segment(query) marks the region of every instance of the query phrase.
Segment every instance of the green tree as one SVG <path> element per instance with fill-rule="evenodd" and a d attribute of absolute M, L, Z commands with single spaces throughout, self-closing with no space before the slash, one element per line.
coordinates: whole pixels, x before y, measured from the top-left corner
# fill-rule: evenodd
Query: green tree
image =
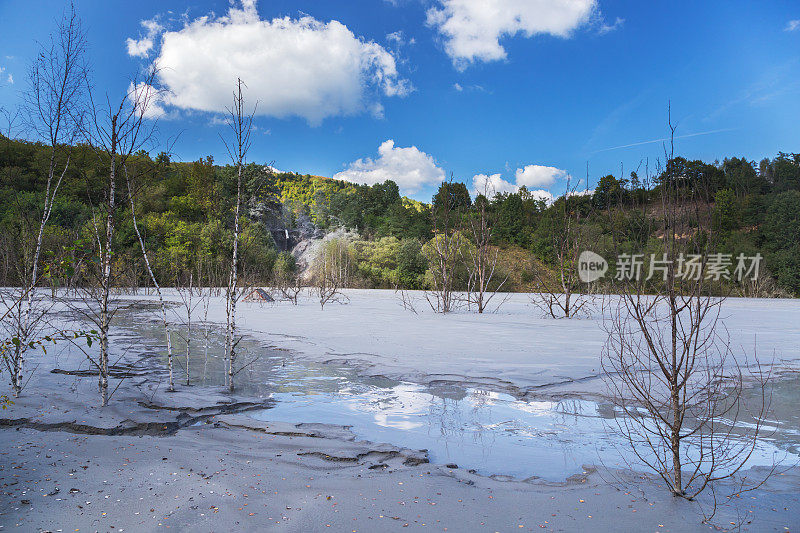
<path fill-rule="evenodd" d="M 788 191 L 778 195 L 768 209 L 761 230 L 761 236 L 766 253 L 767 263 L 770 269 L 782 285 L 796 294 L 800 293 L 800 191 Z"/>
<path fill-rule="evenodd" d="M 427 261 L 422 252 L 422 247 L 419 241 L 415 239 L 405 239 L 401 241 L 397 254 L 397 262 L 400 282 L 403 287 L 411 289 L 419 289 L 423 288 L 424 282 L 424 275 L 427 268 Z"/>
<path fill-rule="evenodd" d="M 725 188 L 716 192 L 712 216 L 712 226 L 714 230 L 727 233 L 737 229 L 740 225 L 741 213 L 739 203 L 733 190 L 729 188 Z"/>
<path fill-rule="evenodd" d="M 612 175 L 606 175 L 600 179 L 592 197 L 592 203 L 595 208 L 601 210 L 607 209 L 625 201 L 628 191 L 624 189 L 621 182 Z"/>
<path fill-rule="evenodd" d="M 433 209 L 439 209 L 449 205 L 449 208 L 454 211 L 460 211 L 467 208 L 471 205 L 471 198 L 468 190 L 465 184 L 460 182 L 442 182 L 437 192 L 434 196 L 432 202 Z"/>

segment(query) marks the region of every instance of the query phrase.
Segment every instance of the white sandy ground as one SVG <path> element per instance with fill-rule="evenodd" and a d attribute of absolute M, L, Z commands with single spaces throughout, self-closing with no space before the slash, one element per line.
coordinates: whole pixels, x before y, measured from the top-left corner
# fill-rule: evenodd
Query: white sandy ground
<path fill-rule="evenodd" d="M 420 292 L 411 293 L 418 314 L 405 310 L 395 292 L 387 290 L 348 290 L 349 304 L 328 303 L 323 311 L 314 297 L 306 297 L 297 307 L 284 302 L 270 303 L 240 302 L 239 329 L 281 348 L 291 349 L 300 357 L 320 362 L 338 362 L 355 366 L 364 373 L 425 384 L 438 380 L 451 380 L 499 387 L 510 392 L 540 392 L 551 396 L 557 392 L 600 392 L 600 353 L 607 337 L 602 322 L 602 299 L 598 297 L 591 317 L 573 320 L 558 320 L 544 317 L 542 311 L 532 304 L 530 295 L 514 294 L 495 312 L 480 314 L 464 310 L 446 315 L 433 313 Z M 723 304 L 719 331 L 730 335 L 731 347 L 742 362 L 745 355 L 751 363 L 755 352 L 763 363 L 776 363 L 779 368 L 800 370 L 800 300 L 728 298 Z M 209 320 L 225 324 L 224 298 L 216 298 L 210 303 Z M 173 293 L 168 299 L 179 301 Z M 612 299 L 606 306 L 616 305 Z"/>
<path fill-rule="evenodd" d="M 586 473 L 560 483 L 510 481 L 477 476 L 464 470 L 426 463 L 426 453 L 355 440 L 346 428 L 324 425 L 258 422 L 240 413 L 267 403 L 199 387 L 182 388 L 175 394 L 164 393 L 164 370 L 154 357 L 142 360 L 132 352 L 116 355 L 128 373 L 106 409 L 97 409 L 96 378 L 50 373 L 50 369 L 88 368 L 73 349 L 68 355 L 52 349 L 39 365 L 22 398 L 0 415 L 0 531 L 149 531 L 171 529 L 194 531 L 391 531 L 395 530 L 480 531 L 706 531 L 698 505 L 668 496 L 658 484 L 642 475 L 586 467 Z M 278 347 L 292 349 L 296 357 L 352 364 L 361 371 L 428 384 L 440 379 L 479 383 L 520 393 L 557 394 L 597 393 L 599 354 L 605 337 L 598 320 L 544 320 L 524 295 L 515 295 L 498 313 L 479 316 L 462 312 L 440 317 L 418 306 L 419 316 L 404 310 L 390 291 L 349 291 L 349 305 L 329 304 L 323 312 L 309 299 L 300 305 L 244 303 L 241 308 L 241 331 Z M 799 367 L 800 302 L 783 300 L 729 300 L 725 304 L 726 324 L 735 343 L 745 349 L 756 339 L 759 353 L 773 357 L 785 372 Z M 770 479 L 761 489 L 745 495 L 716 515 L 715 524 L 734 530 L 733 521 L 747 531 L 797 531 L 800 527 L 800 469 L 795 467 Z M 224 302 L 214 300 L 209 318 L 224 324 Z M 131 340 L 128 333 L 117 332 L 115 340 Z"/>

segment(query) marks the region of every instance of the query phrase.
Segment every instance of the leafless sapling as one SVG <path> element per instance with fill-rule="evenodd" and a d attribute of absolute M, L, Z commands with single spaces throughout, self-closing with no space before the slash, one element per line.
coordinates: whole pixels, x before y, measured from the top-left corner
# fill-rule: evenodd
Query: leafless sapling
<path fill-rule="evenodd" d="M 137 222 L 134 195 L 134 191 L 128 169 L 129 165 L 123 163 L 123 169 L 130 208 L 132 223 L 134 229 L 139 243 L 144 263 L 149 277 L 157 293 L 164 331 L 167 349 L 168 379 L 168 391 L 174 391 L 174 367 L 171 329 L 167 314 L 166 306 L 161 287 L 152 268 L 146 246 Z M 187 376 L 188 374 L 188 354 L 187 356 Z"/>
<path fill-rule="evenodd" d="M 618 428 L 638 462 L 657 474 L 674 495 L 692 500 L 707 489 L 713 494 L 713 513 L 716 509 L 718 483 L 724 480 L 732 481 L 746 466 L 758 444 L 770 403 L 767 385 L 770 374 L 759 362 L 755 353 L 750 357 L 735 356 L 720 313 L 725 298 L 711 295 L 711 284 L 717 276 L 707 260 L 714 238 L 694 239 L 685 237 L 701 231 L 680 217 L 681 207 L 693 193 L 670 176 L 674 150 L 670 142 L 667 168 L 659 185 L 660 201 L 659 212 L 649 220 L 658 220 L 659 252 L 650 256 L 648 272 L 641 274 L 634 258 L 618 268 L 618 303 L 605 311 L 604 322 L 608 335 L 602 356 L 602 365 L 611 398 L 624 415 L 616 418 Z M 743 476 L 733 488 L 733 494 L 740 494 L 759 485 L 764 480 L 754 481 Z M 756 401 L 748 402 L 743 393 L 750 386 Z M 671 136 L 676 131 L 670 119 Z"/>
<path fill-rule="evenodd" d="M 574 198 L 577 185 L 571 187 L 569 177 L 566 182 L 564 196 L 556 201 L 553 207 L 553 215 L 551 233 L 553 260 L 555 276 L 538 268 L 535 273 L 537 284 L 537 290 L 532 297 L 533 303 L 553 318 L 573 318 L 585 312 L 592 299 L 580 290 L 581 285 L 578 276 L 578 259 L 584 245 L 583 232 L 580 209 L 575 204 Z"/>
<path fill-rule="evenodd" d="M 440 186 L 439 199 L 432 204 L 431 213 L 434 237 L 422 247 L 427 258 L 429 267 L 429 287 L 423 294 L 434 312 L 447 313 L 455 309 L 460 301 L 456 292 L 458 274 L 463 265 L 463 253 L 466 240 L 462 231 L 463 207 L 455 196 L 452 176 Z"/>
<path fill-rule="evenodd" d="M 230 141 L 221 138 L 236 169 L 237 183 L 236 201 L 233 215 L 234 223 L 233 245 L 228 283 L 226 291 L 226 336 L 225 345 L 226 377 L 227 387 L 230 392 L 234 392 L 234 366 L 236 358 L 236 319 L 237 305 L 240 294 L 238 283 L 239 243 L 241 231 L 241 225 L 240 218 L 242 209 L 243 193 L 243 174 L 247 155 L 251 145 L 252 124 L 255 110 L 247 112 L 243 90 L 245 85 L 241 79 L 237 79 L 237 85 L 233 95 L 233 104 L 228 110 L 227 123 L 231 131 L 232 136 Z"/>
<path fill-rule="evenodd" d="M 125 93 L 119 100 L 113 101 L 107 95 L 104 102 L 97 101 L 90 90 L 90 122 L 86 130 L 87 139 L 109 168 L 104 193 L 105 198 L 100 213 L 94 213 L 91 220 L 94 232 L 93 239 L 99 271 L 96 284 L 83 287 L 83 297 L 91 310 L 90 317 L 96 322 L 99 339 L 99 354 L 95 363 L 99 372 L 99 388 L 102 406 L 108 403 L 109 368 L 109 330 L 115 309 L 111 299 L 114 277 L 113 271 L 116 254 L 113 248 L 117 211 L 120 206 L 117 200 L 117 189 L 120 171 L 131 156 L 153 138 L 156 125 L 148 119 L 148 112 L 158 94 L 153 87 L 157 71 L 153 66 L 142 79 L 134 79 Z"/>
<path fill-rule="evenodd" d="M 47 43 L 40 44 L 36 58 L 30 66 L 28 75 L 29 87 L 24 94 L 27 129 L 47 145 L 49 154 L 43 199 L 32 243 L 24 233 L 21 240 L 21 251 L 17 254 L 23 263 L 19 270 L 21 285 L 19 290 L 26 298 L 8 310 L 14 310 L 10 317 L 14 329 L 13 336 L 20 341 L 11 352 L 11 382 L 15 397 L 19 395 L 23 387 L 24 357 L 29 343 L 39 332 L 50 305 L 37 298 L 37 287 L 41 274 L 41 257 L 45 232 L 59 188 L 70 166 L 71 146 L 79 135 L 85 109 L 86 84 L 88 68 L 86 61 L 86 35 L 73 5 L 62 14 Z M 9 129 L 13 124 L 14 115 L 9 115 Z"/>
<path fill-rule="evenodd" d="M 312 278 L 315 291 L 320 303 L 321 309 L 329 302 L 336 302 L 343 303 L 348 299 L 342 294 L 341 289 L 346 287 L 352 268 L 352 253 L 348 241 L 340 237 L 322 241 L 319 245 L 312 264 Z"/>
<path fill-rule="evenodd" d="M 493 299 L 509 279 L 507 274 L 498 283 L 495 279 L 498 264 L 499 250 L 490 246 L 493 234 L 494 217 L 489 208 L 489 195 L 494 195 L 494 191 L 487 179 L 484 187 L 484 191 L 476 197 L 473 208 L 468 214 L 467 224 L 474 246 L 469 248 L 467 262 L 467 268 L 469 276 L 468 287 L 468 295 L 470 303 L 475 305 L 478 313 L 483 313 Z"/>

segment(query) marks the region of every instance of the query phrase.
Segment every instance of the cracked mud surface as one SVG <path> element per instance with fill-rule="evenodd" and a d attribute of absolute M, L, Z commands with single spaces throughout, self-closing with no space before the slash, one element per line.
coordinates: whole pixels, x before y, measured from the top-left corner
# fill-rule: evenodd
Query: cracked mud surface
<path fill-rule="evenodd" d="M 0 416 L 0 530 L 152 531 L 166 528 L 197 531 L 331 531 L 385 531 L 434 528 L 440 531 L 525 531 L 544 528 L 562 531 L 707 531 L 696 505 L 669 497 L 652 480 L 640 475 L 590 467 L 562 481 L 524 480 L 502 474 L 480 475 L 466 464 L 432 464 L 426 451 L 360 440 L 348 424 L 269 420 L 275 400 L 244 389 L 231 396 L 212 386 L 179 387 L 176 393 L 165 392 L 163 366 L 156 361 L 159 344 L 139 337 L 130 329 L 115 331 L 116 344 L 123 347 L 113 368 L 120 385 L 107 409 L 96 409 L 96 377 L 77 354 L 56 353 L 38 369 L 25 397 Z M 724 526 L 744 515 L 743 531 L 791 531 L 798 528 L 800 475 L 794 469 L 770 480 L 769 485 L 749 495 L 737 511 L 721 511 L 716 523 Z M 454 402 L 467 386 L 509 392 L 516 398 L 540 398 L 538 389 L 557 389 L 556 395 L 584 395 L 594 378 L 589 375 L 532 384 L 505 377 L 481 377 L 480 368 L 465 372 L 420 373 L 419 384 Z M 532 460 L 531 455 L 508 458 L 521 464 Z M 263 420 L 252 417 L 256 412 L 268 415 Z M 376 380 L 391 380 L 391 371 Z M 146 302 L 136 312 L 150 310 Z"/>

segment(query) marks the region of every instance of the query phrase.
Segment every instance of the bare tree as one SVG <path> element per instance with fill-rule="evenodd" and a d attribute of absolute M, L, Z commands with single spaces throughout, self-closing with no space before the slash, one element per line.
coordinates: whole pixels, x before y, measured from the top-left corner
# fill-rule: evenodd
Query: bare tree
<path fill-rule="evenodd" d="M 186 313 L 185 330 L 185 335 L 183 339 L 186 345 L 185 360 L 185 370 L 186 386 L 190 385 L 190 361 L 191 351 L 192 329 L 193 324 L 192 317 L 197 307 L 204 303 L 203 289 L 194 285 L 194 272 L 190 270 L 187 282 L 179 280 L 176 289 L 181 299 L 183 309 Z"/>
<path fill-rule="evenodd" d="M 459 270 L 462 266 L 463 252 L 466 240 L 461 230 L 462 226 L 462 209 L 452 196 L 453 177 L 452 174 L 448 181 L 443 183 L 443 197 L 438 205 L 432 206 L 431 213 L 434 237 L 422 248 L 427 257 L 431 276 L 429 282 L 431 287 L 423 294 L 434 312 L 447 313 L 453 310 L 459 301 L 456 291 L 457 278 Z"/>
<path fill-rule="evenodd" d="M 737 289 L 739 296 L 747 298 L 791 298 L 791 294 L 779 285 L 771 274 L 768 269 L 763 267 L 758 270 L 757 275 L 743 278 L 738 284 Z"/>
<path fill-rule="evenodd" d="M 637 265 L 627 261 L 617 273 L 619 295 L 618 306 L 605 316 L 605 327 L 609 335 L 601 358 L 608 388 L 615 403 L 625 416 L 617 417 L 618 427 L 638 461 L 659 475 L 673 495 L 693 499 L 706 489 L 711 489 L 716 510 L 716 486 L 719 481 L 734 478 L 745 466 L 756 448 L 770 404 L 765 382 L 771 377 L 756 360 L 740 360 L 735 357 L 720 318 L 724 298 L 710 296 L 710 282 L 716 277 L 705 257 L 714 236 L 705 241 L 684 239 L 691 230 L 679 218 L 679 208 L 687 193 L 669 173 L 674 150 L 670 144 L 667 168 L 661 184 L 660 253 L 651 255 L 648 276 L 639 275 Z M 750 405 L 742 394 L 748 385 L 755 388 L 757 400 Z M 763 481 L 737 484 L 734 493 L 740 493 L 758 486 Z M 670 119 L 670 133 L 674 136 L 675 128 Z M 746 416 L 748 424 L 739 424 Z"/>
<path fill-rule="evenodd" d="M 297 266 L 294 257 L 287 252 L 281 252 L 273 265 L 273 281 L 276 289 L 282 299 L 287 300 L 295 306 L 298 302 L 298 297 L 302 290 L 303 284 L 301 277 L 297 272 Z"/>
<path fill-rule="evenodd" d="M 49 158 L 42 207 L 32 244 L 23 233 L 21 243 L 20 294 L 24 294 L 24 299 L 9 309 L 14 331 L 12 336 L 18 340 L 10 356 L 12 389 L 17 397 L 23 388 L 24 357 L 30 340 L 40 332 L 49 305 L 37 300 L 37 285 L 39 281 L 42 249 L 45 232 L 59 188 L 70 165 L 70 148 L 80 132 L 85 103 L 85 87 L 88 69 L 85 58 L 86 46 L 85 32 L 72 4 L 58 21 L 56 29 L 50 36 L 48 43 L 40 44 L 36 59 L 29 68 L 29 88 L 25 95 L 25 112 L 28 130 L 49 146 Z M 8 113 L 7 119 L 10 135 L 16 116 Z"/>
<path fill-rule="evenodd" d="M 92 312 L 88 314 L 97 326 L 100 354 L 95 362 L 99 372 L 99 387 L 102 406 L 108 405 L 109 328 L 115 311 L 111 299 L 115 254 L 113 248 L 118 205 L 116 195 L 120 168 L 124 169 L 128 159 L 151 139 L 155 131 L 155 124 L 147 121 L 146 117 L 157 95 L 154 85 L 157 70 L 153 67 L 142 80 L 134 79 L 121 99 L 113 103 L 107 95 L 104 103 L 96 102 L 90 91 L 91 105 L 90 109 L 91 123 L 87 131 L 88 139 L 101 157 L 108 165 L 108 175 L 104 192 L 105 200 L 100 214 L 105 220 L 102 226 L 96 213 L 92 218 L 99 268 L 97 285 L 84 288 L 84 300 L 90 304 Z"/>
<path fill-rule="evenodd" d="M 352 251 L 347 240 L 342 238 L 334 238 L 320 243 L 312 265 L 312 277 L 315 291 L 319 299 L 321 309 L 324 309 L 325 304 L 331 302 L 343 302 L 348 299 L 341 293 L 341 289 L 346 287 L 353 267 L 352 262 Z"/>
<path fill-rule="evenodd" d="M 236 167 L 237 177 L 237 185 L 236 202 L 234 212 L 234 235 L 232 256 L 228 283 L 226 293 L 226 316 L 227 322 L 225 348 L 225 355 L 227 371 L 226 376 L 227 387 L 230 392 L 234 392 L 234 366 L 236 358 L 236 308 L 240 293 L 238 289 L 238 277 L 239 243 L 241 230 L 240 223 L 240 218 L 242 207 L 242 186 L 244 166 L 251 143 L 252 122 L 255 111 L 248 112 L 245 107 L 245 100 L 242 89 L 244 85 L 241 79 L 237 79 L 237 88 L 233 96 L 233 105 L 228 110 L 228 117 L 227 121 L 232 133 L 232 138 L 229 142 L 222 138 L 231 159 Z"/>
<path fill-rule="evenodd" d="M 490 183 L 486 180 L 483 193 L 477 196 L 474 207 L 468 218 L 468 228 L 475 246 L 469 250 L 467 268 L 469 273 L 468 292 L 470 304 L 474 303 L 479 313 L 483 313 L 491 301 L 502 288 L 508 279 L 508 274 L 497 283 L 493 281 L 497 272 L 499 249 L 492 250 L 490 245 L 493 234 L 494 217 L 489 210 Z M 490 193 L 494 195 L 493 188 Z"/>
<path fill-rule="evenodd" d="M 403 308 L 408 311 L 410 311 L 415 314 L 418 314 L 412 297 L 408 290 L 399 287 L 395 289 L 395 294 Z"/>
<path fill-rule="evenodd" d="M 571 187 L 569 177 L 566 182 L 564 196 L 556 201 L 551 234 L 555 276 L 536 268 L 537 291 L 532 297 L 533 303 L 553 318 L 573 318 L 586 311 L 586 306 L 591 303 L 591 298 L 580 291 L 580 281 L 578 277 L 578 259 L 584 242 L 580 211 L 573 201 L 577 185 Z"/>
<path fill-rule="evenodd" d="M 168 391 L 174 391 L 174 369 L 173 354 L 170 325 L 167 316 L 166 306 L 161 287 L 157 280 L 152 268 L 144 241 L 137 222 L 133 190 L 127 164 L 123 164 L 123 168 L 133 226 L 139 243 L 146 269 L 156 291 L 158 297 L 164 331 L 166 340 L 168 364 Z M 188 383 L 188 354 L 187 356 L 187 385 Z"/>

